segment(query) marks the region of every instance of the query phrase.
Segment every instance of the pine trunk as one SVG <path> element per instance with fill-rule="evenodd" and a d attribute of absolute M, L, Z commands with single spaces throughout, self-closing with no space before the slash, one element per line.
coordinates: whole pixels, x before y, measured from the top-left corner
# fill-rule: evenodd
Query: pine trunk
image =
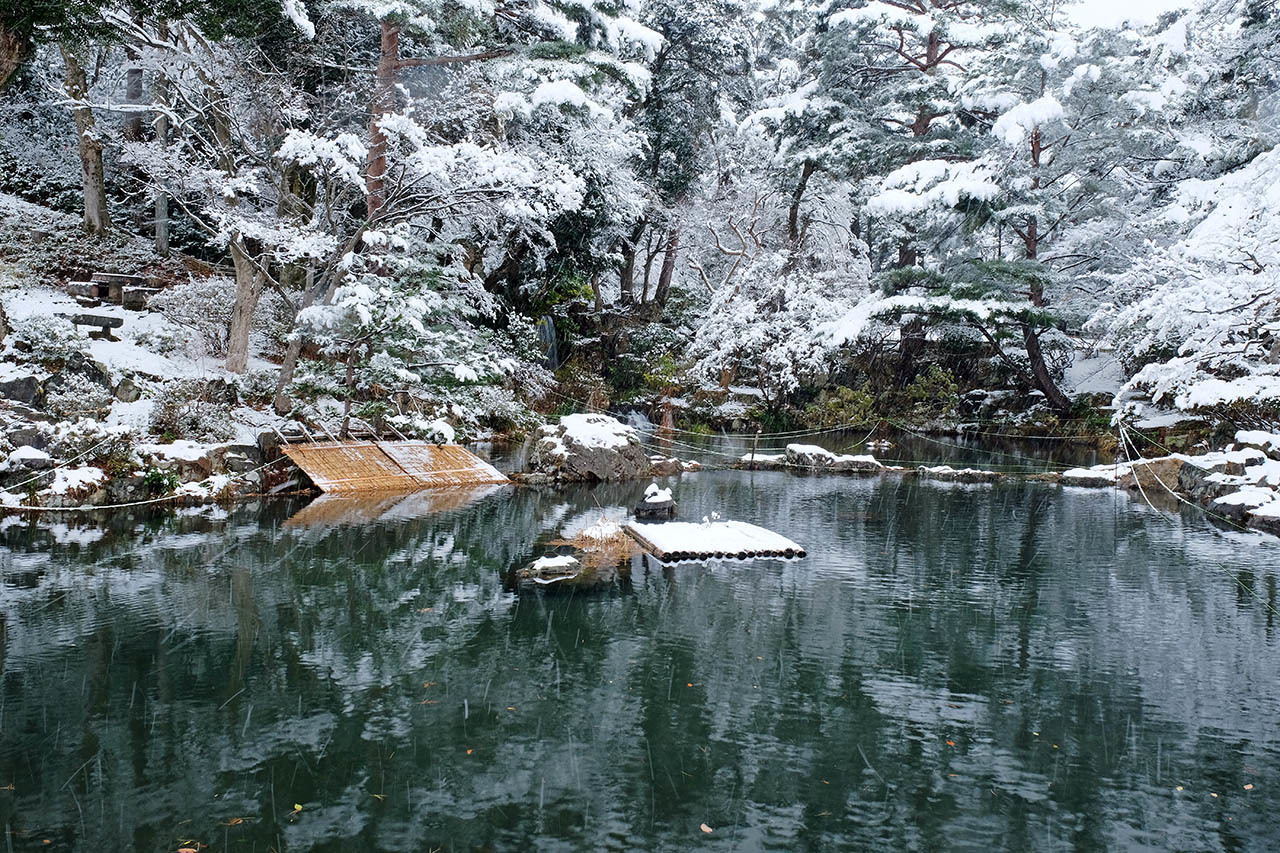
<path fill-rule="evenodd" d="M 366 200 L 367 219 L 372 222 L 386 205 L 388 139 L 380 124 L 383 115 L 391 111 L 394 104 L 394 88 L 399 62 L 400 27 L 384 19 L 381 23 L 380 50 L 379 61 L 377 66 L 375 90 L 371 106 L 370 131 L 370 143 L 368 157 Z"/>
<path fill-rule="evenodd" d="M 1022 323 L 1024 342 L 1035 384 L 1046 396 L 1047 400 L 1053 409 L 1061 413 L 1069 412 L 1073 403 L 1056 384 L 1046 362 L 1040 340 L 1040 331 L 1030 323 Z M 1037 261 L 1040 238 L 1037 219 L 1033 216 L 1028 221 L 1024 238 L 1027 259 Z M 1035 307 L 1044 307 L 1046 302 L 1042 286 L 1038 280 L 1031 284 L 1029 294 L 1030 303 Z M 1034 138 L 1037 142 L 1034 149 L 1038 167 L 1038 131 Z"/>
<path fill-rule="evenodd" d="M 82 170 L 82 184 L 84 196 L 84 225 L 91 234 L 100 235 L 110 230 L 111 224 L 105 189 L 105 173 L 103 159 L 103 147 L 96 134 L 96 124 L 92 108 L 87 104 L 88 92 L 87 76 L 72 50 L 62 44 L 61 49 L 66 69 L 65 85 L 67 94 L 75 104 L 73 108 L 73 116 L 78 136 L 78 147 Z"/>

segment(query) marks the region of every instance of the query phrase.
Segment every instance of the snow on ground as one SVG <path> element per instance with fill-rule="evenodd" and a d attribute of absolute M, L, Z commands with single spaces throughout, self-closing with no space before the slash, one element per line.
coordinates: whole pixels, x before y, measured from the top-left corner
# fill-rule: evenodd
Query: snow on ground
<path fill-rule="evenodd" d="M 190 461 L 197 461 L 206 455 L 212 447 L 221 445 L 196 442 L 187 440 L 177 440 L 171 443 L 163 444 L 148 443 L 137 446 L 140 452 L 175 460 Z"/>
<path fill-rule="evenodd" d="M 121 340 L 113 341 L 88 338 L 88 330 L 93 327 L 79 327 L 83 349 L 110 371 L 115 378 L 131 373 L 166 379 L 183 378 L 205 378 L 224 375 L 220 360 L 201 353 L 199 347 L 194 345 L 190 331 L 170 321 L 159 313 L 127 310 L 120 306 L 106 303 L 92 308 L 81 307 L 70 294 L 38 286 L 23 286 L 3 293 L 3 306 L 12 323 L 34 316 L 69 315 L 86 313 L 122 319 L 124 324 L 112 333 Z M 161 354 L 145 347 L 138 342 L 165 336 L 187 341 L 185 350 Z"/>
<path fill-rule="evenodd" d="M 51 494 L 60 495 L 82 490 L 102 483 L 106 478 L 106 474 L 101 468 L 85 466 L 70 468 L 60 468 L 55 471 L 53 483 L 45 491 Z"/>
<path fill-rule="evenodd" d="M 1123 386 L 1125 379 L 1123 367 L 1113 353 L 1105 352 L 1091 354 L 1077 349 L 1061 383 L 1062 390 L 1070 394 L 1104 394 L 1115 395 Z"/>

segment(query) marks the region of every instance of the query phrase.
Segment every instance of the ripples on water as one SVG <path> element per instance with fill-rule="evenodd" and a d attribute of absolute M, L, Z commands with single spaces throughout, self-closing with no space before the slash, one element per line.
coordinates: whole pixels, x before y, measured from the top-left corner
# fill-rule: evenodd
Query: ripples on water
<path fill-rule="evenodd" d="M 369 508 L 318 505 L 289 522 L 299 505 L 283 502 L 148 518 L 120 516 L 95 529 L 5 520 L 0 568 L 0 789 L 0 812 L 11 848 L 171 851 L 190 840 L 229 850 L 855 850 L 1030 849 L 1271 850 L 1280 848 L 1280 670 L 1275 621 L 1278 542 L 1214 530 L 1193 514 L 1168 517 L 1116 494 L 1015 483 L 998 486 L 703 471 L 678 485 L 683 517 L 697 519 L 712 511 L 775 528 L 809 548 L 805 561 L 663 566 L 636 559 L 630 581 L 593 595 L 514 594 L 503 578 L 563 528 L 634 503 L 645 484 L 561 491 L 497 490 L 467 505 L 435 498 Z"/>

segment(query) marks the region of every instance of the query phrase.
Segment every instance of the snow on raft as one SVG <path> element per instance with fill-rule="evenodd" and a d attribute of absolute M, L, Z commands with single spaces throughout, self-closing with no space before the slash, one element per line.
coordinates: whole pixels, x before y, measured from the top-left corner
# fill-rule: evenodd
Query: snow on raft
<path fill-rule="evenodd" d="M 672 522 L 656 524 L 629 522 L 625 529 L 643 547 L 665 563 L 697 560 L 767 558 L 778 559 L 804 557 L 806 553 L 802 546 L 765 528 L 739 521 L 714 521 L 706 523 Z"/>

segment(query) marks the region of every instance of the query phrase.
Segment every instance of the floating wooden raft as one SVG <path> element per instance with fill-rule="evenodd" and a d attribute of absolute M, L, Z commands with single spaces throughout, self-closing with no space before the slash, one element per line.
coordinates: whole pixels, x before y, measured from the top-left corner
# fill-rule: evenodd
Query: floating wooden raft
<path fill-rule="evenodd" d="M 305 472 L 321 490 L 328 493 L 373 492 L 410 492 L 425 488 L 504 484 L 510 481 L 500 472 L 459 445 L 436 445 L 420 442 L 349 441 L 284 445 L 283 452 Z"/>
<path fill-rule="evenodd" d="M 648 524 L 632 521 L 624 529 L 646 550 L 663 562 L 675 562 L 713 559 L 794 558 L 807 556 L 804 548 L 791 540 L 759 526 L 737 521 L 719 521 L 707 523 L 672 522 L 657 524 Z"/>

